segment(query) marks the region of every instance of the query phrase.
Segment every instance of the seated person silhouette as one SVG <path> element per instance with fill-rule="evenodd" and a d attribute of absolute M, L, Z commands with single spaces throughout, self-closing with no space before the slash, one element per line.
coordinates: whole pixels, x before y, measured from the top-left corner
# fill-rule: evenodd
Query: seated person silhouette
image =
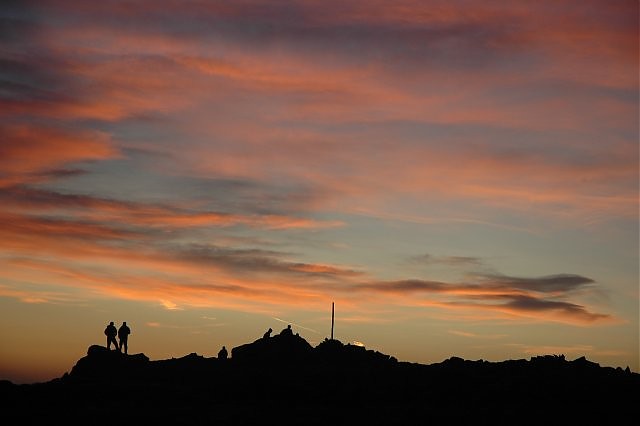
<path fill-rule="evenodd" d="M 290 323 L 285 330 L 284 328 L 279 335 L 286 336 L 293 336 L 293 332 L 292 331 Z"/>
<path fill-rule="evenodd" d="M 117 330 L 113 322 L 109 322 L 111 323 L 105 328 L 104 333 L 107 337 L 107 349 L 110 350 L 110 346 L 112 342 L 114 345 L 114 350 L 119 350 L 119 346 L 115 338 L 117 334 Z"/>
<path fill-rule="evenodd" d="M 268 339 L 270 336 L 273 330 L 271 329 L 273 328 L 269 328 L 265 333 L 263 336 L 263 339 Z"/>
<path fill-rule="evenodd" d="M 124 346 L 124 353 L 127 354 L 128 352 L 128 336 L 131 332 L 129 327 L 128 327 L 126 322 L 123 322 L 122 326 L 118 329 L 119 347 L 121 353 Z"/>
<path fill-rule="evenodd" d="M 224 360 L 227 359 L 228 355 L 228 353 L 224 345 L 220 351 L 219 351 L 218 355 L 218 359 Z"/>

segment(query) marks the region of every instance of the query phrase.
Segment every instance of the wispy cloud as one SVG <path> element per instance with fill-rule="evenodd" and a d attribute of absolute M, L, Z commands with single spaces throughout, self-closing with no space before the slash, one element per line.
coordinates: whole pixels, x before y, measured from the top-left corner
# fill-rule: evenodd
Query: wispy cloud
<path fill-rule="evenodd" d="M 440 264 L 454 267 L 469 268 L 475 268 L 484 266 L 484 261 L 482 258 L 470 256 L 435 256 L 427 253 L 419 256 L 414 256 L 409 259 L 412 263 L 429 265 L 434 264 Z"/>
<path fill-rule="evenodd" d="M 272 317 L 272 319 L 284 324 L 291 325 L 304 330 L 310 331 L 313 333 L 317 334 L 321 334 L 321 333 L 314 329 L 307 327 L 301 325 L 293 322 L 284 320 L 276 317 Z"/>
<path fill-rule="evenodd" d="M 458 330 L 449 330 L 448 333 L 463 337 L 471 338 L 476 339 L 487 339 L 491 340 L 498 339 L 503 339 L 509 336 L 505 334 L 481 334 Z"/>
<path fill-rule="evenodd" d="M 595 283 L 592 279 L 572 274 L 562 274 L 535 278 L 502 277 L 486 280 L 482 278 L 476 282 L 466 283 L 454 283 L 414 279 L 410 280 L 390 281 L 371 283 L 351 287 L 351 291 L 362 291 L 389 294 L 402 297 L 409 295 L 431 297 L 426 303 L 442 308 L 457 309 L 462 307 L 482 311 L 494 311 L 517 316 L 585 325 L 596 322 L 609 322 L 614 319 L 611 315 L 591 312 L 585 306 L 563 300 L 574 295 L 578 291 Z M 421 301 L 416 303 L 424 305 Z"/>
<path fill-rule="evenodd" d="M 501 275 L 478 275 L 478 278 L 483 281 L 483 284 L 488 286 L 528 290 L 543 293 L 564 293 L 579 289 L 596 283 L 592 279 L 578 275 L 572 274 L 559 274 L 533 278 L 513 277 Z"/>
<path fill-rule="evenodd" d="M 78 129 L 71 130 L 60 127 L 21 123 L 22 124 L 0 124 L 0 138 L 3 142 L 0 146 L 0 188 L 23 183 L 36 183 L 63 176 L 69 176 L 76 173 L 71 170 L 66 170 L 59 168 L 67 165 L 82 161 L 91 161 L 104 160 L 116 157 L 118 152 L 111 142 L 108 135 L 101 132 Z"/>
<path fill-rule="evenodd" d="M 511 4 L 399 1 L 336 1 L 283 3 L 261 0 L 210 2 L 142 1 L 130 4 L 67 1 L 15 4 L 0 13 L 7 38 L 0 95 L 0 261 L 4 265 L 2 295 L 32 302 L 65 301 L 57 289 L 159 303 L 168 310 L 196 306 L 220 306 L 273 312 L 273 306 L 320 306 L 339 297 L 348 307 L 361 303 L 386 304 L 454 312 L 465 310 L 476 318 L 526 318 L 586 325 L 614 320 L 616 314 L 600 313 L 581 300 L 600 285 L 584 275 L 563 274 L 522 277 L 487 273 L 484 256 L 424 254 L 412 261 L 477 272 L 461 283 L 408 277 L 397 271 L 387 280 L 372 275 L 378 265 L 353 262 L 358 244 L 332 243 L 345 249 L 345 261 L 300 245 L 301 235 L 315 240 L 319 232 L 342 232 L 346 241 L 364 216 L 379 218 L 392 224 L 480 226 L 503 232 L 533 233 L 551 221 L 570 227 L 636 219 L 638 199 L 637 90 L 637 3 L 604 2 L 588 8 L 550 1 Z M 390 320 L 358 311 L 343 321 L 364 322 Z M 20 288 L 31 279 L 51 285 L 50 290 Z M 263 249 L 265 240 L 277 240 L 280 251 Z"/>
<path fill-rule="evenodd" d="M 395 4 L 361 2 L 295 3 L 284 8 L 259 0 L 251 3 L 252 14 L 244 13 L 247 3 L 225 2 L 213 6 L 142 2 L 123 11 L 117 6 L 82 7 L 67 2 L 34 5 L 22 24 L 10 26 L 34 54 L 12 54 L 8 63 L 9 96 L 3 97 L 5 116 L 24 122 L 6 131 L 25 148 L 41 142 L 50 156 L 70 151 L 46 144 L 62 138 L 47 133 L 78 133 L 68 140 L 99 140 L 75 146 L 83 150 L 67 160 L 100 159 L 114 155 L 113 146 L 101 144 L 112 136 L 73 125 L 87 119 L 120 124 L 152 116 L 175 119 L 179 140 L 188 140 L 189 150 L 178 144 L 162 147 L 174 155 L 173 161 L 183 174 L 268 180 L 275 178 L 303 182 L 329 196 L 329 207 L 347 212 L 364 204 L 348 202 L 355 197 L 384 203 L 391 193 L 438 201 L 473 200 L 492 206 L 588 223 L 611 216 L 635 217 L 637 208 L 637 143 L 623 134 L 634 134 L 637 112 L 635 66 L 636 23 L 626 19 L 625 6 L 597 7 L 598 12 L 543 2 L 538 5 L 498 7 L 478 4 L 465 14 L 456 3 L 438 2 L 436 8 L 412 1 Z M 321 225 L 308 219 L 273 216 L 243 220 L 272 228 L 314 228 Z M 532 25 L 531 13 L 550 24 L 544 32 Z M 467 219 L 490 223 L 491 215 L 477 212 Z M 54 124 L 36 127 L 27 122 L 36 119 Z M 593 62 L 594 44 L 604 60 Z M 41 158 L 30 149 L 28 164 Z M 202 216 L 188 218 L 191 222 L 213 220 Z M 365 155 L 371 152 L 385 152 L 384 156 Z M 575 74 L 576 62 L 585 71 Z M 606 148 L 597 140 L 607 136 Z M 613 135 L 610 127 L 625 129 Z"/>
<path fill-rule="evenodd" d="M 542 345 L 538 346 L 519 344 L 509 344 L 520 349 L 522 353 L 534 356 L 538 355 L 557 354 L 563 354 L 571 356 L 577 356 L 594 353 L 593 352 L 595 348 L 591 345 L 577 345 L 555 346 Z"/>

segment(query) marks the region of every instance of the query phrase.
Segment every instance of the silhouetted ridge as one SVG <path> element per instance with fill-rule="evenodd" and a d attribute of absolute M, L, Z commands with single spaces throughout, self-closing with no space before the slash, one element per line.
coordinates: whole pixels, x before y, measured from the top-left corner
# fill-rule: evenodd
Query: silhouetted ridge
<path fill-rule="evenodd" d="M 337 340 L 332 340 L 326 339 L 315 348 L 316 359 L 322 361 L 345 366 L 350 366 L 357 365 L 361 366 L 368 365 L 378 365 L 393 364 L 397 362 L 397 358 L 372 350 L 368 350 L 363 346 L 353 345 L 349 344 L 345 345 L 341 342 Z"/>
<path fill-rule="evenodd" d="M 303 337 L 287 332 L 271 337 L 269 333 L 254 342 L 233 348 L 229 359 L 208 358 L 194 353 L 179 358 L 151 361 L 143 354 L 126 355 L 93 345 L 64 378 L 41 384 L 19 386 L 0 381 L 0 399 L 8 409 L 3 417 L 11 424 L 114 422 L 108 413 L 124 414 L 129 423 L 152 424 L 355 424 L 377 425 L 402 424 L 546 425 L 553 424 L 632 424 L 640 394 L 640 375 L 620 368 L 601 367 L 583 357 L 568 362 L 563 355 L 548 355 L 500 362 L 474 361 L 454 357 L 429 365 L 399 362 L 393 357 L 359 346 L 326 339 L 314 348 Z"/>

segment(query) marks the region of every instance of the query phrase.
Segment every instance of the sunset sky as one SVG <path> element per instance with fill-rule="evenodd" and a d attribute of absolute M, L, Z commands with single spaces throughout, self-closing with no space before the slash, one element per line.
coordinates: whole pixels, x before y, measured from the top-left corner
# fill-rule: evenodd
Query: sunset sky
<path fill-rule="evenodd" d="M 639 370 L 638 129 L 638 1 L 303 0 L 149 1 L 9 1 L 1 5 L 0 157 L 0 378 L 20 383 L 50 380 L 70 370 L 91 344 L 105 344 L 104 329 L 109 321 L 130 325 L 129 351 L 160 360 L 196 352 L 207 357 L 258 338 L 270 327 L 277 332 L 289 324 L 314 346 L 330 334 L 331 302 L 336 302 L 336 338 L 390 354 L 402 361 L 433 363 L 454 356 L 495 361 L 553 354 L 586 358 L 604 365 Z"/>

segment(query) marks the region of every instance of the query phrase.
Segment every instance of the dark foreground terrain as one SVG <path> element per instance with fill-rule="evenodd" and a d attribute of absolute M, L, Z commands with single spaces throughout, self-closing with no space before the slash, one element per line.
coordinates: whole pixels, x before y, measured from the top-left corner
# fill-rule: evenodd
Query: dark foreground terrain
<path fill-rule="evenodd" d="M 397 362 L 393 357 L 329 339 L 314 348 L 300 337 L 279 335 L 235 348 L 230 359 L 206 358 L 193 354 L 177 359 L 150 361 L 144 354 L 124 355 L 100 346 L 91 346 L 86 357 L 79 360 L 70 373 L 50 382 L 30 385 L 15 385 L 6 381 L 0 383 L 0 404 L 3 424 L 141 424 L 185 424 L 238 425 L 242 424 L 361 425 L 465 424 L 470 425 L 635 425 L 639 418 L 640 375 L 626 370 L 602 367 L 583 358 L 568 361 L 562 356 L 548 356 L 499 362 L 469 361 L 453 357 L 441 363 L 426 365 Z"/>

